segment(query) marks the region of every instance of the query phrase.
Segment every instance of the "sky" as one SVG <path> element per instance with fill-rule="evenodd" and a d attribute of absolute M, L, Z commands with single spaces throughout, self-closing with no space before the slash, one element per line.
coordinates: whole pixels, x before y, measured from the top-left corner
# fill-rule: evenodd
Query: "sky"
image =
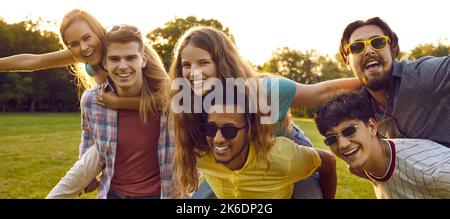
<path fill-rule="evenodd" d="M 56 23 L 52 28 L 57 31 L 64 14 L 72 9 L 79 8 L 86 10 L 93 15 L 106 27 L 116 24 L 128 24 L 136 26 L 145 34 L 158 27 L 163 27 L 165 23 L 176 18 L 182 18 L 193 15 L 200 19 L 218 19 L 234 36 L 238 47 L 243 57 L 255 64 L 261 64 L 268 60 L 276 49 L 285 46 L 303 51 L 314 49 L 320 54 L 333 56 L 337 53 L 341 35 L 346 25 L 356 20 L 365 20 L 374 16 L 378 16 L 385 20 L 398 35 L 400 47 L 403 51 L 407 52 L 419 44 L 443 42 L 449 45 L 450 39 L 450 2 L 446 0 L 412 0 L 406 1 L 392 0 L 280 0 L 134 0 L 43 0 L 4 0 L 0 12 L 0 17 L 9 23 L 18 22 L 28 17 L 35 19 L 39 17 Z"/>

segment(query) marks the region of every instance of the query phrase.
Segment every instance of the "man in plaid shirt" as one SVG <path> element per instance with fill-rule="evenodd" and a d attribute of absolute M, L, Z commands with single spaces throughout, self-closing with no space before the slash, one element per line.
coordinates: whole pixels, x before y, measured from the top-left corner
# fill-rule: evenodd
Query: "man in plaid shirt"
<path fill-rule="evenodd" d="M 106 35 L 104 44 L 105 48 L 104 66 L 108 72 L 108 78 L 104 84 L 84 93 L 81 102 L 82 126 L 82 140 L 80 146 L 80 159 L 74 166 L 49 194 L 46 198 L 73 198 L 89 185 L 91 186 L 97 183 L 95 176 L 102 173 L 98 187 L 99 191 L 98 198 L 104 199 L 129 198 L 173 198 L 172 168 L 173 130 L 166 114 L 164 96 L 164 89 L 168 89 L 169 79 L 158 56 L 143 44 L 141 33 L 134 26 L 122 25 L 113 27 Z M 96 94 L 109 89 L 114 92 L 120 97 L 140 97 L 140 112 L 131 110 L 116 110 L 107 108 L 96 102 Z"/>

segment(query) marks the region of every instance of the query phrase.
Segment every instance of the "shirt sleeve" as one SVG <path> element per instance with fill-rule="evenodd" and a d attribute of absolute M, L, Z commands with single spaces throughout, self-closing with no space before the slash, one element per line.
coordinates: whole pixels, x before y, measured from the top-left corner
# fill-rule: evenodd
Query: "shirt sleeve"
<path fill-rule="evenodd" d="M 87 90 L 83 95 L 80 102 L 81 108 L 81 117 L 82 133 L 81 142 L 79 148 L 79 157 L 85 153 L 90 146 L 94 145 L 94 140 L 91 132 L 90 121 L 89 123 L 90 115 L 89 117 L 90 108 L 92 108 L 93 100 L 94 96 L 94 91 L 90 90 Z"/>
<path fill-rule="evenodd" d="M 444 96 L 450 94 L 450 56 L 443 57 L 425 57 L 414 61 L 408 70 L 415 73 L 412 76 L 418 78 L 415 80 L 420 81 L 419 85 L 423 87 L 423 92 L 430 95 L 439 96 Z"/>
<path fill-rule="evenodd" d="M 95 145 L 88 148 L 88 149 L 60 181 L 50 192 L 47 196 L 46 199 L 63 199 L 74 198 L 84 190 L 89 184 L 102 170 L 99 163 L 98 152 Z"/>
<path fill-rule="evenodd" d="M 269 97 L 271 97 L 271 94 L 274 93 L 274 89 L 278 89 L 279 111 L 278 122 L 283 121 L 288 111 L 291 106 L 296 93 L 297 87 L 295 82 L 289 79 L 282 77 L 264 77 L 262 80 L 263 87 L 264 87 Z"/>
<path fill-rule="evenodd" d="M 441 146 L 442 151 L 441 156 L 436 157 L 442 162 L 439 166 L 435 167 L 435 170 L 433 174 L 434 188 L 434 194 L 436 198 L 441 198 L 450 199 L 450 162 L 447 161 L 450 160 L 450 150 L 446 147 L 442 145 Z M 435 142 L 430 142 L 435 145 L 439 145 Z"/>
<path fill-rule="evenodd" d="M 288 172 L 288 182 L 293 183 L 306 178 L 313 174 L 321 164 L 322 161 L 317 151 L 311 147 L 307 147 L 295 144 L 293 141 L 286 139 L 282 144 L 289 144 L 287 148 L 291 151 L 290 153 L 292 156 L 290 162 L 290 166 Z"/>
<path fill-rule="evenodd" d="M 435 185 L 435 197 L 439 198 L 443 198 L 450 199 L 450 165 L 448 162 L 447 165 L 443 168 L 445 169 L 440 169 L 438 175 L 434 177 Z"/>

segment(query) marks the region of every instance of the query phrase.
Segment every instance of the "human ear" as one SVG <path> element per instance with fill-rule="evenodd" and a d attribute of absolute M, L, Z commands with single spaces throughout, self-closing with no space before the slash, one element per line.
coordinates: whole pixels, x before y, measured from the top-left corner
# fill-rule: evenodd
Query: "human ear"
<path fill-rule="evenodd" d="M 377 123 L 375 119 L 373 118 L 369 118 L 368 123 L 369 129 L 370 127 L 370 132 L 372 136 L 376 136 L 378 131 L 377 127 Z"/>
<path fill-rule="evenodd" d="M 147 58 L 145 53 L 144 51 L 143 58 L 143 62 L 141 68 L 145 68 L 147 63 Z"/>

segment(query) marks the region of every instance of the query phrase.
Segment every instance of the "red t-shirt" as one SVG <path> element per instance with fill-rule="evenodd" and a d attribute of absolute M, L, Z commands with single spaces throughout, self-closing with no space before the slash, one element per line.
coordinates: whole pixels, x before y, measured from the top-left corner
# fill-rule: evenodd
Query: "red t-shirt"
<path fill-rule="evenodd" d="M 160 116 L 149 115 L 146 125 L 142 124 L 140 120 L 138 111 L 130 110 L 118 110 L 117 145 L 113 177 L 111 181 L 111 189 L 114 191 L 124 195 L 137 197 L 142 196 L 159 196 L 161 191 L 160 180 L 160 174 L 158 154 L 158 143 L 160 132 Z"/>

